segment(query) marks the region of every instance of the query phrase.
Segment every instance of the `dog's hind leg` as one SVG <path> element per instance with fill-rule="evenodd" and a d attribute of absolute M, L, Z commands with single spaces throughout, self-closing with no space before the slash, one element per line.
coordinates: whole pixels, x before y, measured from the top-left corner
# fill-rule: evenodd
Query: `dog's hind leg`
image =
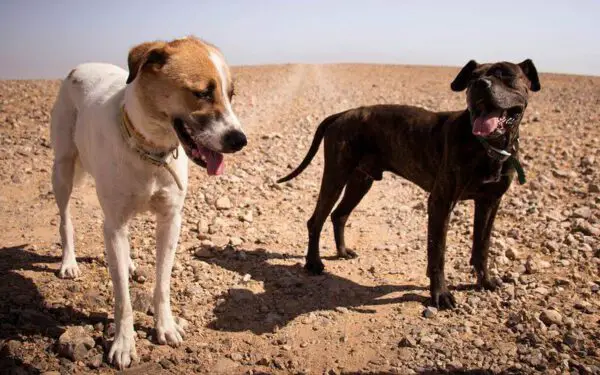
<path fill-rule="evenodd" d="M 357 169 L 355 169 L 348 182 L 345 188 L 344 194 L 341 201 L 331 215 L 338 257 L 347 259 L 357 257 L 356 252 L 345 247 L 345 225 L 351 213 L 370 189 L 373 183 L 373 179 L 369 176 Z"/>
<path fill-rule="evenodd" d="M 496 290 L 497 284 L 489 277 L 488 268 L 488 255 L 490 238 L 496 214 L 500 204 L 501 199 L 480 199 L 475 201 L 475 206 L 474 229 L 472 254 L 470 264 L 474 267 L 477 277 L 478 286 L 490 290 Z"/>
<path fill-rule="evenodd" d="M 325 159 L 325 164 L 320 191 L 315 209 L 312 216 L 307 223 L 309 238 L 308 251 L 306 257 L 305 269 L 314 274 L 321 274 L 324 268 L 319 251 L 320 234 L 324 223 L 342 192 L 353 168 L 348 167 L 347 164 L 336 160 L 336 153 L 332 152 L 330 157 L 326 146 Z"/>
<path fill-rule="evenodd" d="M 60 233 L 62 249 L 62 261 L 58 276 L 62 278 L 76 278 L 81 274 L 76 261 L 73 228 L 69 207 L 69 203 L 74 183 L 76 166 L 78 154 L 73 137 L 77 113 L 68 96 L 67 88 L 63 85 L 59 94 L 59 98 L 52 111 L 51 126 L 51 138 L 55 156 L 52 171 L 52 186 L 60 217 Z"/>

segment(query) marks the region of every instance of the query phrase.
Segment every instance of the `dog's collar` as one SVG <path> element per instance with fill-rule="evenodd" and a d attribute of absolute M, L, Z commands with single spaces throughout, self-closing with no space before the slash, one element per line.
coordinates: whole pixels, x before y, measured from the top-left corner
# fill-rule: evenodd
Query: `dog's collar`
<path fill-rule="evenodd" d="M 160 148 L 149 140 L 134 127 L 123 105 L 121 108 L 121 118 L 119 122 L 122 134 L 124 139 L 129 146 L 133 150 L 143 159 L 157 166 L 164 167 L 171 175 L 175 181 L 179 189 L 183 191 L 183 186 L 179 178 L 168 162 L 169 155 L 172 155 L 174 159 L 178 159 L 178 145 L 175 146 L 165 151 L 155 151 Z"/>
<path fill-rule="evenodd" d="M 487 140 L 483 137 L 478 136 L 476 137 L 484 148 L 486 152 L 489 157 L 502 163 L 508 161 L 517 173 L 518 180 L 521 185 L 525 183 L 526 181 L 524 170 L 518 158 L 506 150 L 505 150 L 491 146 Z M 514 143 L 518 143 L 518 134 L 514 141 L 513 145 L 509 146 L 509 149 L 513 149 L 511 151 L 516 152 L 515 148 Z"/>

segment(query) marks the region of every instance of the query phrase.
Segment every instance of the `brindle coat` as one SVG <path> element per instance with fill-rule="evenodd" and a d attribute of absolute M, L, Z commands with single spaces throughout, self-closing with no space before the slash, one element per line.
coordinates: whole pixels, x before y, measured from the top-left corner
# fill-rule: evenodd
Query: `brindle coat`
<path fill-rule="evenodd" d="M 527 104 L 529 90 L 538 91 L 540 87 L 536 69 L 530 59 L 518 64 L 504 62 L 481 65 L 472 60 L 462 69 L 451 85 L 454 91 L 467 90 L 467 110 L 452 112 L 433 112 L 417 107 L 398 105 L 377 105 L 352 109 L 326 118 L 317 129 L 311 146 L 304 160 L 295 170 L 277 182 L 287 181 L 297 176 L 308 166 L 324 138 L 324 171 L 319 195 L 315 210 L 308 222 L 309 242 L 305 268 L 316 275 L 325 269 L 319 254 L 319 239 L 323 224 L 345 187 L 343 198 L 331 215 L 338 256 L 344 258 L 355 257 L 356 253 L 346 248 L 344 237 L 344 228 L 349 215 L 369 190 L 374 180 L 381 180 L 383 171 L 393 172 L 413 182 L 429 193 L 428 204 L 428 263 L 427 272 L 433 304 L 443 308 L 456 306 L 455 300 L 447 287 L 444 274 L 444 260 L 447 230 L 451 212 L 459 200 L 475 200 L 474 238 L 470 263 L 475 267 L 479 286 L 493 291 L 497 285 L 489 275 L 487 265 L 490 234 L 501 199 L 513 180 L 514 171 L 510 164 L 490 157 L 481 143 L 472 133 L 473 118 L 478 110 L 491 111 L 497 109 L 507 110 L 514 121 L 501 136 L 487 140 L 492 146 L 506 150 L 518 158 L 518 144 L 519 124 Z"/>

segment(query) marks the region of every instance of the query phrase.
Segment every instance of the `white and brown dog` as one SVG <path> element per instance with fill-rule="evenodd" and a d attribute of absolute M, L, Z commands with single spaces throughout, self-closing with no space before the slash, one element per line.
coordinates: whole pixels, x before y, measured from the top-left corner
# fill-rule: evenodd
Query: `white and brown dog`
<path fill-rule="evenodd" d="M 59 277 L 74 278 L 80 274 L 74 251 L 73 228 L 69 212 L 70 195 L 81 171 L 94 177 L 98 197 L 104 214 L 104 235 L 108 266 L 114 287 L 116 335 L 108 356 L 108 360 L 120 368 L 127 367 L 136 356 L 133 317 L 128 285 L 129 273 L 134 270 L 128 239 L 128 222 L 137 212 L 149 210 L 156 214 L 156 281 L 153 299 L 157 339 L 160 344 L 180 345 L 184 334 L 183 323 L 173 317 L 170 305 L 170 278 L 180 231 L 182 209 L 188 181 L 188 158 L 207 169 L 208 175 L 217 175 L 223 172 L 223 154 L 241 150 L 248 143 L 231 105 L 233 86 L 229 69 L 218 48 L 193 37 L 166 42 L 150 42 L 134 47 L 128 55 L 129 73 L 115 65 L 95 63 L 82 64 L 72 71 L 64 81 L 53 109 L 51 123 L 51 138 L 55 155 L 52 179 L 55 196 L 61 218 L 60 231 L 63 253 Z"/>

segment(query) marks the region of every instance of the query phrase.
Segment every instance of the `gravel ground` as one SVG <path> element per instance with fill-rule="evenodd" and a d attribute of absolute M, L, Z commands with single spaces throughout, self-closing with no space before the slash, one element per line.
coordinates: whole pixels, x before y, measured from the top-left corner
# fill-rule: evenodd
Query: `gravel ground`
<path fill-rule="evenodd" d="M 307 239 L 305 224 L 315 204 L 322 171 L 322 150 L 304 174 L 283 186 L 273 183 L 303 158 L 317 124 L 329 114 L 359 105 L 381 103 L 406 103 L 441 111 L 465 108 L 464 94 L 450 92 L 449 84 L 458 70 L 451 68 L 375 65 L 283 65 L 234 68 L 237 93 L 233 106 L 248 130 L 249 146 L 235 156 L 226 156 L 226 175 L 209 178 L 203 169 L 191 166 L 190 187 L 184 211 L 184 222 L 172 283 L 173 312 L 189 321 L 185 343 L 180 349 L 156 345 L 150 299 L 154 276 L 154 217 L 141 214 L 131 225 L 131 242 L 138 270 L 131 284 L 136 323 L 139 363 L 124 373 L 291 374 L 580 373 L 600 373 L 600 77 L 542 74 L 542 91 L 533 94 L 521 128 L 521 144 L 528 183 L 522 186 L 514 184 L 504 198 L 493 233 L 491 269 L 505 283 L 496 293 L 477 291 L 468 261 L 472 234 L 472 202 L 460 203 L 453 214 L 448 239 L 447 276 L 460 306 L 455 312 L 427 309 L 425 193 L 411 183 L 386 173 L 350 217 L 346 243 L 360 253 L 356 260 L 336 260 L 331 224 L 327 224 L 321 238 L 327 274 L 309 277 L 302 269 Z M 19 373 L 114 373 L 104 359 L 114 331 L 112 288 L 105 263 L 101 233 L 102 214 L 90 179 L 74 192 L 72 208 L 76 235 L 76 250 L 84 276 L 76 280 L 59 280 L 55 274 L 59 266 L 58 219 L 50 182 L 52 151 L 49 147 L 49 113 L 59 86 L 59 81 L 0 81 L 0 368 Z"/>

